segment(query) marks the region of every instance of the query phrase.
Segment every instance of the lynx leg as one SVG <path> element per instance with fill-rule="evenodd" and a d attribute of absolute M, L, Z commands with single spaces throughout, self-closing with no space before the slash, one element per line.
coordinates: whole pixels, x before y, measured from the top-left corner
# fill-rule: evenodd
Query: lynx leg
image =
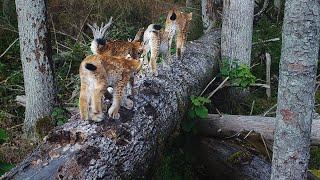
<path fill-rule="evenodd" d="M 92 107 L 93 115 L 92 120 L 96 122 L 99 122 L 103 120 L 104 116 L 102 108 L 102 100 L 103 96 L 106 91 L 106 84 L 99 82 L 99 84 L 96 84 L 96 86 L 93 92 L 92 99 Z"/>
<path fill-rule="evenodd" d="M 89 109 L 88 102 L 89 104 L 88 99 L 89 99 L 88 94 L 88 89 L 87 84 L 85 84 L 82 80 L 81 84 L 80 93 L 79 101 L 80 115 L 82 120 L 88 120 L 89 118 L 89 114 L 88 114 Z"/>
<path fill-rule="evenodd" d="M 183 39 L 182 35 L 178 34 L 177 36 L 176 43 L 176 55 L 178 59 L 181 59 L 182 51 Z"/>
<path fill-rule="evenodd" d="M 119 111 L 120 107 L 120 105 L 124 92 L 124 88 L 127 84 L 130 77 L 130 75 L 123 75 L 123 78 L 116 83 L 115 90 L 113 96 L 113 101 L 112 105 L 109 109 L 108 111 L 109 117 L 113 118 L 114 119 L 119 119 L 120 117 Z"/>
<path fill-rule="evenodd" d="M 158 53 L 158 48 L 153 48 L 151 51 L 151 56 L 149 64 L 149 68 L 151 68 L 151 73 L 156 76 L 158 76 L 157 66 L 157 62 L 155 61 L 157 61 Z"/>

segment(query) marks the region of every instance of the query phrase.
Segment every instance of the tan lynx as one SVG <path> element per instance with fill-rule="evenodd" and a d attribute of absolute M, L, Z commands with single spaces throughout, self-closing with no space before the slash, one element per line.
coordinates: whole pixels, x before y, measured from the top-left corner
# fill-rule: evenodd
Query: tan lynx
<path fill-rule="evenodd" d="M 121 101 L 123 101 L 124 105 L 127 109 L 131 109 L 133 106 L 133 101 L 124 96 L 124 88 L 128 83 L 130 78 L 133 73 L 139 71 L 142 63 L 140 60 L 133 59 L 130 57 L 120 57 L 105 55 L 91 55 L 84 59 L 81 64 L 79 69 L 80 73 L 81 84 L 79 104 L 80 108 L 80 114 L 82 119 L 85 120 L 91 119 L 97 122 L 103 120 L 104 116 L 102 105 L 102 100 L 103 96 L 106 91 L 108 86 L 112 86 L 114 89 L 112 106 L 108 109 L 108 113 L 111 118 L 118 119 L 120 116 L 119 112 Z"/>
<path fill-rule="evenodd" d="M 185 46 L 187 38 L 187 33 L 189 25 L 192 19 L 192 13 L 185 13 L 174 9 L 169 11 L 166 21 L 166 31 L 169 32 L 170 36 L 169 37 L 169 46 L 171 49 L 172 41 L 173 40 L 175 35 L 176 35 L 176 54 L 179 59 L 183 56 L 185 50 Z M 172 17 L 176 17 L 175 21 L 171 21 Z"/>
<path fill-rule="evenodd" d="M 160 53 L 164 56 L 164 61 L 163 63 L 164 67 L 168 68 L 172 62 L 172 58 L 170 52 L 171 45 L 175 36 L 176 38 L 176 43 L 177 57 L 180 59 L 185 50 L 185 45 L 187 37 L 187 31 L 189 22 L 192 20 L 192 13 L 185 13 L 175 10 L 170 10 L 167 16 L 164 30 L 160 25 L 150 24 L 144 33 L 143 41 L 144 41 L 145 50 L 146 54 L 150 52 L 149 71 L 154 75 L 158 76 L 157 65 L 156 61 Z M 144 61 L 147 62 L 147 56 L 145 56 Z"/>

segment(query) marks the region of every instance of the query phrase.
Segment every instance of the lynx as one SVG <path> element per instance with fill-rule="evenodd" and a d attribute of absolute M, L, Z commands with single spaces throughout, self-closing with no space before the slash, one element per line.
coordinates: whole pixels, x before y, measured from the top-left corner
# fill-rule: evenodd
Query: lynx
<path fill-rule="evenodd" d="M 176 55 L 179 59 L 183 56 L 185 49 L 185 43 L 186 45 L 188 27 L 192 19 L 192 13 L 185 13 L 174 9 L 169 11 L 166 21 L 166 31 L 170 33 L 169 40 L 169 46 L 171 49 L 172 42 L 174 38 L 175 35 L 176 37 Z M 170 20 L 174 17 L 175 17 L 175 21 Z"/>
<path fill-rule="evenodd" d="M 163 63 L 164 67 L 168 68 L 172 62 L 172 58 L 170 52 L 171 45 L 174 38 L 176 35 L 176 51 L 177 49 L 176 56 L 180 59 L 185 50 L 185 45 L 187 37 L 187 31 L 189 22 L 192 20 L 192 13 L 185 13 L 175 10 L 170 10 L 167 16 L 164 30 L 160 25 L 150 24 L 144 33 L 143 42 L 144 40 L 145 52 L 146 54 L 150 52 L 149 70 L 153 75 L 157 76 L 158 74 L 156 61 L 159 54 L 163 55 L 165 60 Z M 144 58 L 145 63 L 147 60 L 147 56 L 145 56 Z"/>
<path fill-rule="evenodd" d="M 142 28 L 138 31 L 133 41 L 111 41 L 107 42 L 106 39 L 106 32 L 108 28 L 112 25 L 112 16 L 104 26 L 103 22 L 99 28 L 95 22 L 93 25 L 87 24 L 92 31 L 94 38 L 92 42 L 90 47 L 93 54 L 98 55 L 96 54 L 102 55 L 121 56 L 125 57 L 129 54 L 133 59 L 137 59 L 141 57 L 143 55 L 144 47 L 141 41 L 144 29 Z M 129 94 L 133 95 L 134 78 L 132 75 L 128 84 L 126 95 L 130 95 Z"/>
<path fill-rule="evenodd" d="M 137 72 L 140 70 L 142 64 L 142 60 L 137 60 L 130 57 L 112 56 L 108 54 L 101 55 L 91 55 L 84 59 L 81 64 L 79 69 L 81 82 L 80 96 L 79 101 L 81 119 L 86 120 L 91 119 L 97 122 L 103 120 L 104 116 L 102 105 L 102 98 L 106 91 L 108 86 L 112 86 L 114 88 L 112 105 L 108 110 L 108 116 L 117 120 L 120 116 L 119 112 L 121 101 L 123 101 L 125 108 L 130 109 L 133 107 L 133 101 L 124 96 L 124 88 L 128 83 L 131 77 L 132 73 Z"/>

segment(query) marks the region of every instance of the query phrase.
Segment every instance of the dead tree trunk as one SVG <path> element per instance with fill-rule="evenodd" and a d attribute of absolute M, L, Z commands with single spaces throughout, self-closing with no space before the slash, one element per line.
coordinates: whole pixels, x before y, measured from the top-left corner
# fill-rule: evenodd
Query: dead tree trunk
<path fill-rule="evenodd" d="M 25 91 L 27 99 L 26 100 L 26 105 L 24 127 L 24 131 L 28 137 L 33 138 L 35 137 L 35 127 L 39 118 L 50 118 L 51 112 L 52 112 L 55 100 L 55 94 L 53 74 L 53 66 L 51 56 L 51 52 L 50 41 L 48 37 L 48 29 L 46 25 L 46 5 L 44 0 L 16 0 L 16 8 L 18 16 L 18 22 L 22 65 L 23 69 Z"/>
<path fill-rule="evenodd" d="M 221 54 L 222 58 L 224 58 L 237 63 L 238 64 L 244 64 L 250 66 L 251 57 L 252 37 L 253 20 L 254 12 L 254 0 L 223 0 L 223 16 L 222 21 L 221 44 Z"/>
<path fill-rule="evenodd" d="M 318 55 L 320 27 L 320 22 L 319 9 L 320 1 L 316 0 L 309 1 L 307 0 L 287 0 L 285 6 L 285 12 L 283 25 L 282 48 L 279 76 L 278 99 L 278 105 L 276 119 L 276 127 L 274 145 L 273 149 L 272 172 L 271 179 L 307 179 L 307 173 L 309 156 L 310 136 L 312 117 L 314 106 L 315 96 L 315 89 Z"/>
<path fill-rule="evenodd" d="M 160 67 L 158 77 L 146 77 L 138 81 L 137 93 L 134 99 L 134 109 L 130 110 L 120 109 L 121 119 L 117 120 L 106 119 L 100 123 L 91 123 L 87 121 L 81 121 L 78 116 L 74 116 L 68 123 L 63 126 L 56 129 L 47 137 L 45 142 L 36 149 L 31 156 L 26 159 L 19 165 L 6 175 L 5 178 L 12 179 L 54 179 L 58 178 L 65 179 L 137 179 L 146 178 L 146 173 L 150 169 L 160 147 L 164 145 L 164 141 L 170 136 L 184 114 L 186 110 L 190 95 L 199 93 L 206 84 L 211 78 L 214 72 L 214 68 L 217 65 L 215 60 L 219 50 L 219 41 L 220 31 L 214 31 L 201 38 L 202 39 L 187 44 L 187 50 L 183 59 L 174 61 L 171 71 L 165 71 Z"/>

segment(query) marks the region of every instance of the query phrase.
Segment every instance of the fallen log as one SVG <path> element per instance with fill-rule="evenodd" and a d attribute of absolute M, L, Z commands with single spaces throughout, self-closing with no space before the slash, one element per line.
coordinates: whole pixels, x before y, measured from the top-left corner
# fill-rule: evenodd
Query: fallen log
<path fill-rule="evenodd" d="M 202 120 L 198 121 L 196 126 L 199 133 L 206 135 L 222 137 L 227 137 L 245 131 L 250 132 L 248 131 L 253 131 L 261 134 L 264 138 L 268 140 L 273 141 L 274 136 L 276 119 L 273 117 L 253 116 L 231 115 L 222 115 L 222 116 L 214 114 L 209 114 L 207 119 Z M 320 144 L 320 119 L 314 119 L 312 123 L 311 138 L 311 144 L 316 145 Z"/>
<path fill-rule="evenodd" d="M 189 101 L 189 96 L 195 94 L 199 94 L 203 88 L 213 76 L 215 67 L 217 67 L 217 60 L 219 49 L 220 39 L 220 31 L 216 30 L 207 34 L 198 40 L 188 43 L 183 59 L 174 61 L 170 71 L 163 70 L 159 64 L 159 77 L 144 77 L 138 81 L 137 93 L 134 98 L 134 109 L 130 110 L 120 109 L 120 120 L 114 120 L 107 118 L 102 123 L 95 123 L 87 121 L 81 121 L 78 115 L 74 116 L 64 125 L 53 130 L 45 139 L 44 143 L 38 146 L 35 151 L 20 164 L 13 169 L 2 178 L 7 179 L 30 179 L 34 180 L 41 179 L 135 179 L 146 178 L 146 174 L 150 170 L 157 155 L 157 151 L 164 145 L 164 141 L 172 134 L 175 128 L 184 115 Z"/>
<path fill-rule="evenodd" d="M 235 180 L 233 179 L 242 180 L 269 180 L 271 176 L 271 163 L 265 159 L 265 158 L 258 154 L 249 150 L 244 146 L 240 144 L 235 143 L 231 140 L 227 140 L 223 141 L 219 139 L 209 138 L 200 138 L 197 145 L 195 145 L 198 160 L 208 173 L 206 179 L 212 179 Z M 308 180 L 314 180 L 319 179 L 309 172 L 308 173 Z"/>

